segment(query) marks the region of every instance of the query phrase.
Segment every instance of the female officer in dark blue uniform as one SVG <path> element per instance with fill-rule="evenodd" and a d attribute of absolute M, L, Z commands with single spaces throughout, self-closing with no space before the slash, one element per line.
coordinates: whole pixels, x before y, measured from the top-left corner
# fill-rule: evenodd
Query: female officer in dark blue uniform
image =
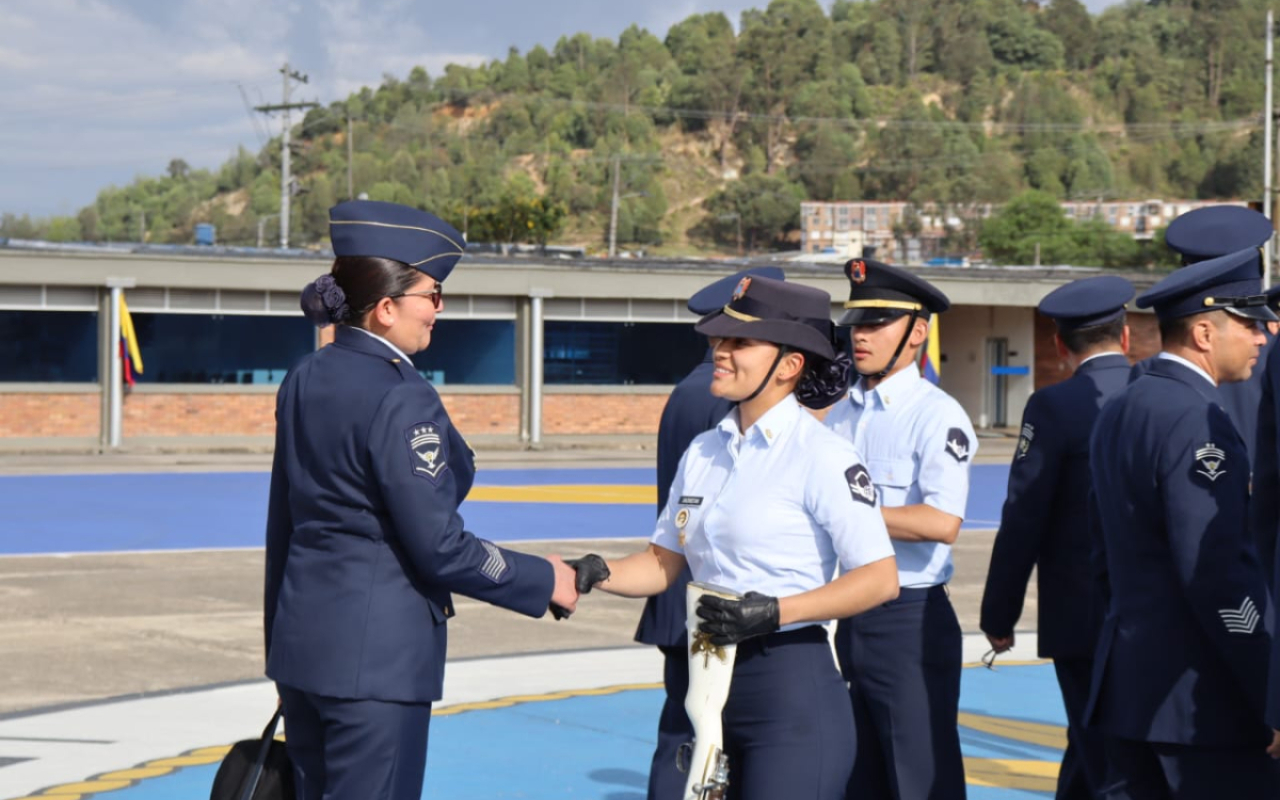
<path fill-rule="evenodd" d="M 598 584 L 603 591 L 630 597 L 653 596 L 673 584 L 687 563 L 695 580 L 745 595 L 739 603 L 706 596 L 699 602 L 700 631 L 715 645 L 739 644 L 723 720 L 730 800 L 841 799 L 853 764 L 854 729 L 849 700 L 821 622 L 855 614 L 890 600 L 897 594 L 897 569 L 873 484 L 852 443 L 829 431 L 800 405 L 823 408 L 845 394 L 848 364 L 836 361 L 828 294 L 819 290 L 760 277 L 744 277 L 727 305 L 699 321 L 695 330 L 711 337 L 714 363 L 710 392 L 738 404 L 716 427 L 695 438 L 681 460 L 648 550 L 608 563 L 593 554 L 575 562 L 582 591 Z M 837 561 L 848 571 L 832 581 Z"/>
<path fill-rule="evenodd" d="M 308 285 L 301 296 L 304 313 L 317 325 L 338 324 L 334 343 L 304 358 L 287 376 L 278 393 L 276 441 L 268 511 L 265 607 L 267 675 L 276 682 L 284 708 L 288 743 L 302 800 L 417 800 L 421 796 L 431 703 L 441 697 L 446 645 L 446 620 L 453 615 L 453 591 L 538 618 L 554 603 L 571 610 L 576 602 L 572 570 L 554 557 L 549 560 L 505 550 L 464 530 L 458 507 L 473 484 L 473 455 L 452 424 L 434 388 L 418 374 L 408 356 L 430 345 L 434 320 L 442 304 L 441 285 L 463 253 L 463 240 L 456 230 L 430 214 L 390 203 L 353 201 L 331 209 L 331 236 L 336 257 L 331 272 Z"/>

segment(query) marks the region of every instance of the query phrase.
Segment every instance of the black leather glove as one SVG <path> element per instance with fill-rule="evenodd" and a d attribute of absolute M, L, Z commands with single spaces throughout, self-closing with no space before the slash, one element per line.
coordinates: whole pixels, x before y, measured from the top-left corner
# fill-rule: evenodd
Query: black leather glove
<path fill-rule="evenodd" d="M 549 610 L 556 621 L 567 619 L 571 616 L 571 612 L 566 608 L 556 603 L 553 602 L 549 604 Z"/>
<path fill-rule="evenodd" d="M 609 578 L 611 573 L 605 561 L 601 556 L 594 554 L 589 554 L 577 559 L 569 559 L 564 562 L 576 571 L 576 582 L 575 587 L 580 595 L 588 594 L 597 584 Z"/>
<path fill-rule="evenodd" d="M 719 646 L 735 644 L 752 637 L 769 634 L 780 628 L 778 598 L 748 591 L 741 600 L 731 600 L 709 595 L 702 596 L 699 600 L 696 612 L 701 621 L 698 630 L 709 635 L 711 644 Z"/>

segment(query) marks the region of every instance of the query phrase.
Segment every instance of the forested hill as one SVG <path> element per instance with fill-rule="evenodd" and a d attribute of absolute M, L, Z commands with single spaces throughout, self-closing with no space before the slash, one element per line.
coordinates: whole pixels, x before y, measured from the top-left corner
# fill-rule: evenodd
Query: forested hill
<path fill-rule="evenodd" d="M 618 245 L 668 252 L 728 248 L 742 231 L 753 248 L 786 247 L 786 233 L 797 228 L 799 199 L 907 199 L 922 209 L 946 206 L 959 216 L 976 203 L 1002 203 L 1032 188 L 1063 199 L 1255 198 L 1261 195 L 1264 0 L 1134 0 L 1092 17 L 1079 0 L 1022 3 L 1017 0 L 837 0 L 827 9 L 814 0 L 778 0 L 733 22 L 720 12 L 690 16 L 664 35 L 631 26 L 615 40 L 576 35 L 477 67 L 449 66 L 441 76 L 417 69 L 310 112 L 295 128 L 293 168 L 302 191 L 294 201 L 292 244 L 322 242 L 328 207 L 348 196 L 348 124 L 353 192 L 427 208 L 449 219 L 476 241 L 553 241 L 602 249 L 607 237 L 615 164 L 619 165 Z M 215 171 L 193 170 L 176 154 L 166 175 L 106 189 L 74 219 L 4 218 L 0 235 L 41 235 L 54 239 L 136 240 L 143 221 L 152 242 L 189 242 L 196 222 L 214 222 L 222 243 L 254 244 L 261 219 L 279 212 L 279 140 L 255 154 L 244 150 Z M 957 230 L 955 248 L 972 247 L 977 231 Z M 275 220 L 265 225 L 268 246 L 275 243 Z"/>

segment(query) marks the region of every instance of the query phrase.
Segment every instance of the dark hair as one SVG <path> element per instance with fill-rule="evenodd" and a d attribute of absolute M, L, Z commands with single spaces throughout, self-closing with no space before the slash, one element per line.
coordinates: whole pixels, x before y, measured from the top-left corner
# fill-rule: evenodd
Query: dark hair
<path fill-rule="evenodd" d="M 329 273 L 308 284 L 301 293 L 300 303 L 303 313 L 313 324 L 322 327 L 332 324 L 345 324 L 359 327 L 363 318 L 382 298 L 397 295 L 410 290 L 421 278 L 423 273 L 399 261 L 379 257 L 363 256 L 341 256 L 336 258 Z"/>
<path fill-rule="evenodd" d="M 834 359 L 829 360 L 803 350 L 790 349 L 794 352 L 799 352 L 805 357 L 805 367 L 796 387 L 795 394 L 798 401 L 807 408 L 822 409 L 831 405 L 841 398 L 848 390 L 850 384 L 852 361 L 849 355 L 839 351 Z"/>
<path fill-rule="evenodd" d="M 1184 342 L 1200 313 L 1176 318 L 1159 320 L 1158 326 L 1162 342 L 1167 343 L 1173 342 L 1175 343 Z"/>
<path fill-rule="evenodd" d="M 1095 347 L 1099 345 L 1119 343 L 1123 336 L 1123 331 L 1127 320 L 1123 315 L 1116 319 L 1102 324 L 1079 328 L 1066 332 L 1059 332 L 1059 337 L 1068 351 L 1077 355 Z"/>

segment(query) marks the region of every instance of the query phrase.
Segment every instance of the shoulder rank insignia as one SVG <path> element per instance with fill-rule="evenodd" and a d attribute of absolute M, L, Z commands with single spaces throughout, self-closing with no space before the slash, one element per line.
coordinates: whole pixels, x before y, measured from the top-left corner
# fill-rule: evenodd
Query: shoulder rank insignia
<path fill-rule="evenodd" d="M 1210 482 L 1214 482 L 1222 475 L 1227 471 L 1222 468 L 1225 461 L 1225 453 L 1213 443 L 1209 442 L 1195 452 L 1196 467 L 1195 472 L 1208 478 Z"/>
<path fill-rule="evenodd" d="M 863 465 L 856 463 L 845 471 L 845 475 L 853 500 L 872 506 L 876 504 L 876 490 L 873 484 L 869 473 Z"/>
<path fill-rule="evenodd" d="M 1254 632 L 1261 617 L 1254 603 L 1250 597 L 1246 596 L 1238 609 L 1220 609 L 1218 612 L 1228 632 L 1248 635 Z"/>
<path fill-rule="evenodd" d="M 1021 430 L 1021 434 L 1016 449 L 1016 458 L 1019 459 L 1025 458 L 1029 450 L 1035 434 L 1034 426 L 1029 423 L 1024 423 Z"/>
<path fill-rule="evenodd" d="M 946 452 L 954 458 L 958 463 L 962 463 L 968 460 L 970 455 L 970 443 L 967 436 L 964 431 L 958 428 L 950 428 L 947 434 L 945 446 Z"/>
<path fill-rule="evenodd" d="M 414 474 L 429 479 L 434 483 L 438 481 L 440 475 L 447 466 L 447 454 L 445 444 L 441 436 L 440 426 L 433 422 L 423 422 L 412 426 L 405 432 L 410 452 L 410 459 Z"/>

